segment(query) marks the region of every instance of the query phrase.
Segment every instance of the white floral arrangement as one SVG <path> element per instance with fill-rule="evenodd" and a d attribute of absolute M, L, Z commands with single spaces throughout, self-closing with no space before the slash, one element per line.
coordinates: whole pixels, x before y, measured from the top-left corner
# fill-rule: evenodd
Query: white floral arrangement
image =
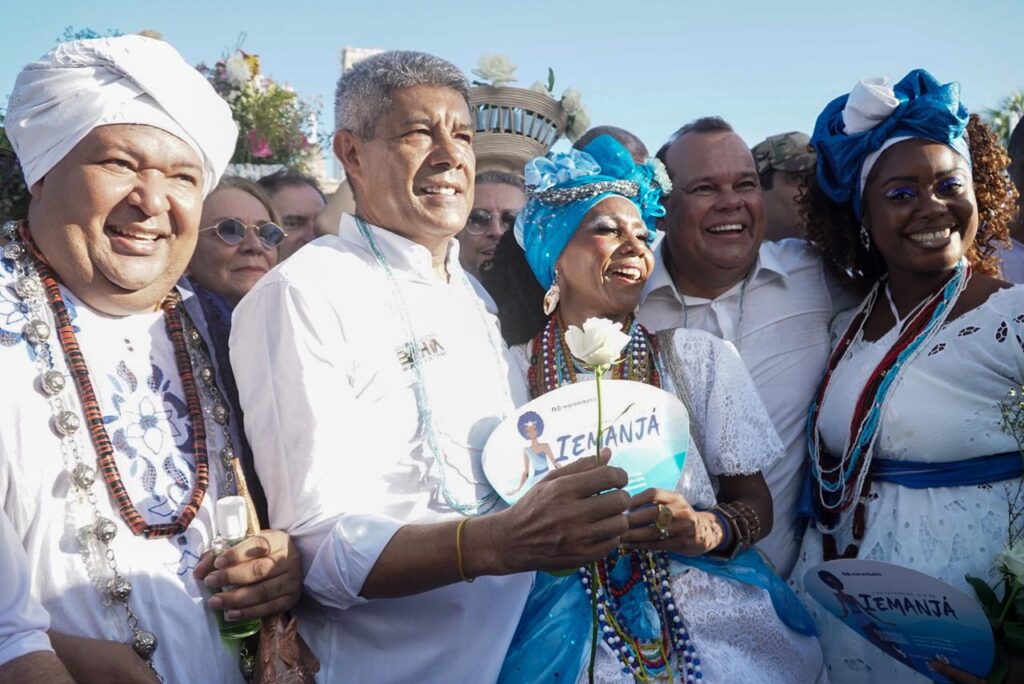
<path fill-rule="evenodd" d="M 232 160 L 232 164 L 276 164 L 308 171 L 318 151 L 316 141 L 311 139 L 312 124 L 317 112 L 316 105 L 303 101 L 290 85 L 279 83 L 260 72 L 260 57 L 237 48 L 215 63 L 212 68 L 200 63 L 197 68 L 227 103 L 239 128 L 239 136 Z"/>
<path fill-rule="evenodd" d="M 582 136 L 591 125 L 591 119 L 587 108 L 583 105 L 581 92 L 573 88 L 566 88 L 559 99 L 554 96 L 555 76 L 553 70 L 549 67 L 547 82 L 535 81 L 529 89 L 555 99 L 560 105 L 567 116 L 565 134 L 568 139 L 574 142 Z M 504 87 L 517 81 L 515 74 L 517 67 L 503 54 L 489 54 L 481 57 L 472 73 L 481 80 L 473 80 L 473 85 Z"/>

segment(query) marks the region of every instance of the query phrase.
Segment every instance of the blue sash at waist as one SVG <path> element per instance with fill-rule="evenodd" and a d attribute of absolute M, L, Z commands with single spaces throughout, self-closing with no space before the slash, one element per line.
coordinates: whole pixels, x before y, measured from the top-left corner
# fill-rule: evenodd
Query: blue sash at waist
<path fill-rule="evenodd" d="M 578 574 L 560 577 L 538 572 L 499 676 L 499 684 L 551 681 L 575 682 L 589 659 L 592 615 L 590 602 Z M 800 634 L 811 635 L 816 633 L 812 619 L 791 589 L 774 572 L 755 550 L 750 549 L 727 562 L 706 557 L 692 558 L 669 553 L 670 561 L 698 568 L 708 573 L 762 588 L 769 594 L 776 612 L 785 624 Z"/>
<path fill-rule="evenodd" d="M 1009 452 L 950 462 L 920 462 L 883 459 L 873 459 L 870 465 L 870 472 L 874 481 L 894 483 L 908 488 L 917 489 L 957 486 L 969 486 L 992 483 L 1018 477 L 1024 476 L 1024 459 L 1019 452 Z"/>
<path fill-rule="evenodd" d="M 920 489 L 940 487 L 971 486 L 998 482 L 1024 475 L 1024 459 L 1020 452 L 1008 452 L 949 462 L 927 462 L 884 459 L 871 459 L 870 470 L 871 478 L 877 482 L 887 482 L 913 489 Z M 817 520 L 814 494 L 815 486 L 812 474 L 808 472 L 799 502 L 798 511 L 800 515 Z"/>

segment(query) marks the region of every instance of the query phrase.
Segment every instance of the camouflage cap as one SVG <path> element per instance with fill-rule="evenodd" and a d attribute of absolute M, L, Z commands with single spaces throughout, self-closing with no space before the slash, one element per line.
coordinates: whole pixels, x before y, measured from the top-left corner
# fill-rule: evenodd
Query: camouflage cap
<path fill-rule="evenodd" d="M 758 173 L 762 174 L 769 169 L 773 169 L 788 172 L 799 172 L 813 170 L 816 160 L 814 149 L 809 145 L 810 139 L 805 133 L 793 131 L 770 136 L 751 149 L 757 168 Z"/>

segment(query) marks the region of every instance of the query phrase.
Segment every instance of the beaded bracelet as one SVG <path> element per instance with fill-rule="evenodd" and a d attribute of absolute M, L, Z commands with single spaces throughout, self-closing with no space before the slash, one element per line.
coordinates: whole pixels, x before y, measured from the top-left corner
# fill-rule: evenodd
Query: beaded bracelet
<path fill-rule="evenodd" d="M 726 521 L 735 541 L 730 558 L 753 546 L 760 537 L 761 525 L 759 518 L 753 508 L 741 502 L 718 503 L 711 511 Z M 723 552 L 730 546 L 723 544 L 716 548 L 716 552 Z"/>
<path fill-rule="evenodd" d="M 747 536 L 748 546 L 752 546 L 760 539 L 762 528 L 759 517 L 754 509 L 745 503 L 736 501 L 731 504 L 740 514 L 747 526 Z"/>
<path fill-rule="evenodd" d="M 458 572 L 462 580 L 468 583 L 474 582 L 475 578 L 468 577 L 465 573 L 463 564 L 462 547 L 462 534 L 464 526 L 468 523 L 469 519 L 467 516 L 459 522 L 456 529 L 456 546 L 457 566 Z"/>

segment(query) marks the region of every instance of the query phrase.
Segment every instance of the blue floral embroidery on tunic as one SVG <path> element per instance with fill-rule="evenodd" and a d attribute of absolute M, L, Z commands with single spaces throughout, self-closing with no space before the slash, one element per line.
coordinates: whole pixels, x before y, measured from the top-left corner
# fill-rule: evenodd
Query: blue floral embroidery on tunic
<path fill-rule="evenodd" d="M 128 476 L 138 481 L 149 496 L 147 512 L 160 518 L 168 519 L 174 517 L 190 493 L 195 471 L 194 456 L 191 445 L 193 430 L 188 421 L 187 403 L 171 389 L 171 383 L 166 373 L 154 364 L 144 382 L 140 383 L 136 374 L 121 360 L 113 374 L 106 376 L 112 388 L 111 403 L 114 412 L 104 417 L 104 422 L 108 424 L 114 449 L 129 458 Z"/>

